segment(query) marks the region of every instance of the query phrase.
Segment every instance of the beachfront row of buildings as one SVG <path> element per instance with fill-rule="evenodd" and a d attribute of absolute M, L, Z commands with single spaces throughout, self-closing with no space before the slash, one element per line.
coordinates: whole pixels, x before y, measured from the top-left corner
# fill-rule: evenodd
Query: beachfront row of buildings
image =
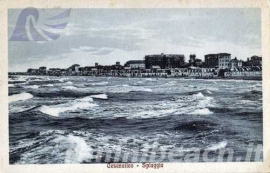
<path fill-rule="evenodd" d="M 251 74 L 256 73 L 261 75 L 262 67 L 262 57 L 257 56 L 253 56 L 249 58 L 245 61 L 236 58 L 231 58 L 231 54 L 228 53 L 210 54 L 205 55 L 204 61 L 197 59 L 195 54 L 191 54 L 187 63 L 185 60 L 185 56 L 180 54 L 161 54 L 151 55 L 146 55 L 143 60 L 133 60 L 127 61 L 123 66 L 118 61 L 113 65 L 100 65 L 96 62 L 94 66 L 79 67 L 81 66 L 79 64 L 75 64 L 67 68 L 62 69 L 60 68 L 53 68 L 47 69 L 47 67 L 41 67 L 38 69 L 28 69 L 26 74 L 33 75 L 54 75 L 58 76 L 65 75 L 79 75 L 112 76 L 142 76 L 140 77 L 149 76 L 178 76 L 187 77 L 192 76 L 201 77 L 205 76 L 210 77 L 217 75 L 223 76 L 235 74 Z"/>

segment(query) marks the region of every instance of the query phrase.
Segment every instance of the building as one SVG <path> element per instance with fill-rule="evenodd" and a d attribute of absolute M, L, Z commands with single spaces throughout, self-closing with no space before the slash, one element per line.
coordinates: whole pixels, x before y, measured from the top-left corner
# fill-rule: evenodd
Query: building
<path fill-rule="evenodd" d="M 42 74 L 46 74 L 47 72 L 47 67 L 42 66 L 42 67 L 39 68 L 39 73 Z"/>
<path fill-rule="evenodd" d="M 145 61 L 143 60 L 129 60 L 131 61 L 127 61 L 124 66 L 126 67 L 130 67 L 132 69 L 144 69 L 145 67 Z"/>
<path fill-rule="evenodd" d="M 229 64 L 229 69 L 232 69 L 241 68 L 243 64 L 241 63 L 244 61 L 240 60 L 239 61 L 236 57 L 230 61 Z"/>
<path fill-rule="evenodd" d="M 219 53 L 218 55 L 217 53 L 218 63 L 219 63 L 218 66 L 219 69 L 228 69 L 229 67 L 229 63 L 231 60 L 231 54 L 225 53 Z"/>
<path fill-rule="evenodd" d="M 35 75 L 39 73 L 39 69 L 31 69 L 31 68 L 27 70 L 28 75 L 29 74 L 31 74 Z"/>
<path fill-rule="evenodd" d="M 195 54 L 191 54 L 190 56 L 189 63 L 192 64 L 194 63 L 196 59 L 196 55 Z"/>
<path fill-rule="evenodd" d="M 218 59 L 217 54 L 209 54 L 205 55 L 205 58 L 204 67 L 209 68 L 218 68 L 218 61 L 219 63 Z"/>
<path fill-rule="evenodd" d="M 48 70 L 48 74 L 51 75 L 61 75 L 61 69 L 59 68 L 51 68 Z"/>
<path fill-rule="evenodd" d="M 200 59 L 196 59 L 196 55 L 195 54 L 191 54 L 190 57 L 189 61 L 189 65 L 187 66 L 201 67 L 202 67 L 202 60 Z"/>
<path fill-rule="evenodd" d="M 244 64 L 244 66 L 251 66 L 249 67 L 256 66 L 262 66 L 262 57 L 260 57 L 255 55 L 250 58 L 247 58 L 247 60 Z"/>
<path fill-rule="evenodd" d="M 80 65 L 79 64 L 75 64 L 71 66 L 68 68 L 69 73 L 70 72 L 79 72 L 79 69 Z"/>
<path fill-rule="evenodd" d="M 162 69 L 171 68 L 178 68 L 182 67 L 185 63 L 185 57 L 184 55 L 176 54 L 165 54 L 161 53 L 163 54 L 151 55 L 146 55 L 145 58 L 145 68 L 148 69 L 152 68 L 152 66 L 158 66 Z"/>
<path fill-rule="evenodd" d="M 111 70 L 122 70 L 123 68 L 123 67 L 118 60 L 115 64 L 116 65 L 112 65 L 111 68 Z"/>

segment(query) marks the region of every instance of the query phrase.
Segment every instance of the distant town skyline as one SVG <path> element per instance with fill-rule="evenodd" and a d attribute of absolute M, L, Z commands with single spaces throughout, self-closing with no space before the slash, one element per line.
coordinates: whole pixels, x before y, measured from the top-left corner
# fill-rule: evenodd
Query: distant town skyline
<path fill-rule="evenodd" d="M 56 41 L 40 42 L 9 42 L 9 71 L 16 72 L 21 71 L 25 71 L 29 68 L 37 68 L 41 66 L 46 66 L 50 68 L 64 68 L 73 64 L 79 64 L 82 66 L 92 66 L 97 62 L 103 65 L 108 65 L 113 64 L 117 61 L 120 61 L 122 65 L 129 60 L 143 60 L 145 55 L 150 54 L 184 54 L 187 62 L 190 54 L 196 54 L 196 58 L 204 60 L 204 55 L 208 54 L 223 53 L 230 53 L 233 59 L 235 57 L 244 60 L 254 55 L 261 56 L 261 14 L 260 9 L 72 9 L 67 28 L 61 31 L 61 36 Z M 20 10 L 13 9 L 8 11 L 9 21 L 9 37 L 12 33 Z M 47 16 L 50 15 L 49 10 L 45 10 Z M 40 16 L 42 19 L 42 10 Z"/>

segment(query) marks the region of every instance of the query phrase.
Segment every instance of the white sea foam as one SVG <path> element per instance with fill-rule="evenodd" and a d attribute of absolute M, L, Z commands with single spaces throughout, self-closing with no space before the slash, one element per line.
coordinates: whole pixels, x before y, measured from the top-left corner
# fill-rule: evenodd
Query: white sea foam
<path fill-rule="evenodd" d="M 29 93 L 23 92 L 24 93 L 16 94 L 9 96 L 9 97 L 8 100 L 9 98 L 9 103 L 17 101 L 21 101 L 33 98 L 33 95 Z"/>
<path fill-rule="evenodd" d="M 48 85 L 44 85 L 42 86 L 49 87 L 53 87 L 55 85 L 51 84 L 46 84 Z"/>
<path fill-rule="evenodd" d="M 36 89 L 40 87 L 37 85 L 27 85 L 23 87 L 25 88 Z"/>
<path fill-rule="evenodd" d="M 107 85 L 109 83 L 107 82 L 99 82 L 95 83 L 91 83 L 91 85 L 95 86 L 96 85 Z"/>
<path fill-rule="evenodd" d="M 50 115 L 55 116 L 59 116 L 59 114 L 65 112 L 70 111 L 74 111 L 80 109 L 86 109 L 92 107 L 98 106 L 97 104 L 91 103 L 85 101 L 79 100 L 75 100 L 74 102 L 70 103 L 66 103 L 57 105 L 49 106 L 41 106 L 39 110 L 44 113 Z"/>
<path fill-rule="evenodd" d="M 68 84 L 70 85 L 74 83 L 70 81 L 69 81 L 65 83 Z"/>
<path fill-rule="evenodd" d="M 200 91 L 199 93 L 192 95 L 194 100 L 198 102 L 199 103 L 195 106 L 198 108 L 204 108 L 210 106 L 212 106 L 213 98 L 211 97 L 204 96 Z"/>
<path fill-rule="evenodd" d="M 15 87 L 15 85 L 13 84 L 8 84 L 8 87 Z"/>
<path fill-rule="evenodd" d="M 56 81 L 63 82 L 65 81 L 63 79 L 59 79 Z"/>
<path fill-rule="evenodd" d="M 23 77 L 21 75 L 20 77 L 12 79 L 9 79 L 7 80 L 11 82 L 16 81 L 22 81 L 23 82 L 27 80 Z"/>
<path fill-rule="evenodd" d="M 66 136 L 60 136 L 52 141 L 60 145 L 65 148 L 66 148 L 65 157 L 65 163 L 80 163 L 89 157 L 91 150 L 89 146 L 88 146 L 86 142 L 83 138 L 71 135 Z"/>
<path fill-rule="evenodd" d="M 227 146 L 228 142 L 226 141 L 222 141 L 222 142 L 214 144 L 206 148 L 206 150 L 210 150 L 213 151 L 224 148 Z"/>
<path fill-rule="evenodd" d="M 44 113 L 50 115 L 55 116 L 59 116 L 59 114 L 65 112 L 69 111 L 73 111 L 81 109 L 86 109 L 97 106 L 99 105 L 90 102 L 93 102 L 93 98 L 90 96 L 88 96 L 83 98 L 77 99 L 71 102 L 61 104 L 49 106 L 44 106 L 46 105 L 41 106 L 39 110 Z"/>
<path fill-rule="evenodd" d="M 134 84 L 143 84 L 145 82 L 141 81 L 139 81 Z"/>
<path fill-rule="evenodd" d="M 75 99 L 78 101 L 93 102 L 93 98 L 91 96 L 87 96 L 79 99 Z"/>
<path fill-rule="evenodd" d="M 192 112 L 188 114 L 195 115 L 205 115 L 214 113 L 212 112 L 208 109 L 208 108 L 205 108 L 201 109 L 196 109 Z"/>
<path fill-rule="evenodd" d="M 44 79 L 38 79 L 40 78 L 36 79 L 33 79 L 29 78 L 28 80 L 32 81 L 30 82 L 35 82 L 44 81 Z"/>
<path fill-rule="evenodd" d="M 19 145 L 11 148 L 12 151 L 24 148 L 29 148 L 28 152 L 22 152 L 20 156 L 19 163 L 22 164 L 29 164 L 48 163 L 46 164 L 55 163 L 67 163 L 72 164 L 81 163 L 85 160 L 91 158 L 91 148 L 88 146 L 86 141 L 80 136 L 76 136 L 72 134 L 67 134 L 67 131 L 55 130 L 48 130 L 50 131 L 40 132 L 39 138 L 23 139 L 19 141 Z M 32 145 L 35 145 L 34 149 L 33 149 Z"/>
<path fill-rule="evenodd" d="M 170 81 L 170 82 L 164 84 L 167 85 L 174 85 L 178 82 L 174 81 Z"/>
<path fill-rule="evenodd" d="M 74 90 L 78 88 L 74 86 L 73 86 L 64 86 L 62 87 L 63 89 Z"/>
<path fill-rule="evenodd" d="M 153 92 L 153 90 L 148 88 L 140 87 L 133 87 L 133 89 L 132 87 L 130 91 L 138 91 L 149 92 Z"/>
<path fill-rule="evenodd" d="M 199 93 L 192 95 L 196 98 L 204 98 L 205 96 L 200 92 Z"/>
<path fill-rule="evenodd" d="M 153 90 L 148 88 L 143 88 L 139 91 L 150 92 L 154 91 Z"/>
<path fill-rule="evenodd" d="M 137 117 L 142 118 L 148 118 L 161 117 L 169 115 L 177 111 L 178 110 L 171 108 L 173 109 L 166 109 L 158 110 L 154 110 L 142 111 L 137 113 L 133 113 L 132 117 L 131 115 L 132 118 L 136 117 L 137 119 Z M 130 116 L 126 117 L 129 118 L 130 118 Z"/>
<path fill-rule="evenodd" d="M 212 92 L 208 90 L 205 91 L 209 94 L 212 94 Z"/>
<path fill-rule="evenodd" d="M 104 94 L 99 94 L 95 95 L 91 95 L 90 97 L 94 98 L 103 99 L 108 99 L 108 95 Z"/>

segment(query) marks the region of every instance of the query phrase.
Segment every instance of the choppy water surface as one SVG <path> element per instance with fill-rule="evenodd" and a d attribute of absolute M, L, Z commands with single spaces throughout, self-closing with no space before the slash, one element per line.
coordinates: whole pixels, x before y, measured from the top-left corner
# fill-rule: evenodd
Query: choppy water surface
<path fill-rule="evenodd" d="M 101 151 L 121 149 L 125 151 L 131 150 L 143 152 L 158 145 L 163 151 L 173 149 L 179 151 L 206 150 L 216 150 L 222 148 L 229 148 L 234 150 L 236 156 L 243 156 L 249 143 L 262 144 L 262 81 L 220 80 L 204 80 L 137 78 L 73 77 L 18 76 L 11 76 L 9 80 L 9 108 L 10 164 L 72 163 L 88 163 L 93 162 L 92 151 Z"/>

